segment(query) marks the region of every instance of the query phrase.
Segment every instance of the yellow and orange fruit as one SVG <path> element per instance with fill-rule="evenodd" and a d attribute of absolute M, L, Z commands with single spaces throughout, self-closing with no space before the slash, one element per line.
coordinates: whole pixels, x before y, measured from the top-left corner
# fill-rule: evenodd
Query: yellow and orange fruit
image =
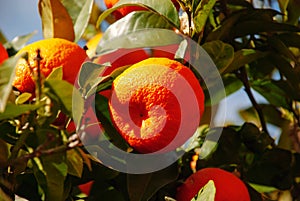
<path fill-rule="evenodd" d="M 33 43 L 26 46 L 19 51 L 18 54 L 28 52 L 28 62 L 22 57 L 18 62 L 16 68 L 16 76 L 12 86 L 16 87 L 20 92 L 25 92 L 34 93 L 35 89 L 35 83 L 33 77 L 33 73 L 37 71 L 37 60 L 36 62 L 37 50 L 39 49 L 42 58 L 40 62 L 40 69 L 42 76 L 47 77 L 51 73 L 53 69 L 58 67 L 62 67 L 63 71 L 63 79 L 67 81 L 72 84 L 74 84 L 78 73 L 83 62 L 86 60 L 87 56 L 85 50 L 75 43 L 64 39 L 56 38 L 52 38 L 48 39 L 44 39 Z"/>
<path fill-rule="evenodd" d="M 8 58 L 8 54 L 4 46 L 0 43 L 0 64 L 5 60 Z"/>
<path fill-rule="evenodd" d="M 109 107 L 112 120 L 115 126 L 123 138 L 136 150 L 141 153 L 149 153 L 159 151 L 170 151 L 180 146 L 193 135 L 200 122 L 200 118 L 204 110 L 204 95 L 201 87 L 197 79 L 191 70 L 177 61 L 165 58 L 149 58 L 133 65 L 126 70 L 114 80 L 112 87 L 112 94 L 109 103 Z"/>

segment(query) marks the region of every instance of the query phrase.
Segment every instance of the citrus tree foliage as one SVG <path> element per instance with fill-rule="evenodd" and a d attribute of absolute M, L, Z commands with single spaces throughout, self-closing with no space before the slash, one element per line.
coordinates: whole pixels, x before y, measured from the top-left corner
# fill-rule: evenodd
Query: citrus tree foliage
<path fill-rule="evenodd" d="M 135 201 L 143 200 L 175 200 L 176 188 L 190 175 L 196 170 L 207 167 L 218 167 L 239 173 L 241 179 L 247 184 L 252 200 L 300 199 L 300 108 L 300 78 L 299 63 L 300 53 L 299 2 L 290 0 L 286 1 L 278 0 L 279 10 L 255 8 L 249 1 L 239 0 L 177 0 L 181 7 L 180 14 L 169 0 L 120 0 L 113 8 L 102 11 L 91 1 L 40 0 L 38 6 L 45 38 L 60 37 L 76 42 L 82 39 L 89 39 L 99 28 L 103 21 L 110 23 L 97 47 L 97 53 L 101 54 L 121 48 L 149 47 L 174 44 L 180 40 L 158 32 L 147 34 L 140 34 L 141 29 L 156 28 L 178 31 L 188 36 L 204 48 L 214 61 L 222 77 L 227 97 L 241 89 L 246 93 L 252 105 L 239 113 L 245 120 L 243 125 L 232 124 L 222 128 L 218 127 L 210 128 L 206 125 L 208 117 L 204 116 L 195 142 L 177 162 L 162 170 L 146 174 L 126 174 L 110 169 L 91 156 L 77 138 L 75 133 L 67 130 L 68 125 L 73 119 L 79 122 L 78 115 L 84 113 L 84 103 L 94 91 L 98 92 L 111 87 L 112 81 L 124 68 L 106 77 L 89 77 L 84 73 L 87 68 L 92 69 L 94 75 L 100 74 L 102 66 L 85 62 L 80 73 L 78 90 L 68 83 L 62 80 L 62 71 L 59 67 L 45 80 L 39 92 L 40 96 L 33 100 L 31 95 L 26 93 L 19 95 L 11 86 L 15 64 L 21 55 L 15 56 L 16 52 L 23 46 L 34 33 L 24 36 L 20 36 L 6 43 L 10 58 L 1 65 L 0 72 L 0 200 L 13 200 L 15 195 L 31 200 L 127 200 Z M 106 136 L 117 146 L 125 151 L 130 148 L 119 135 L 112 123 L 109 115 L 106 98 L 96 94 L 95 101 L 97 115 L 105 131 Z M 118 21 L 110 15 L 117 9 L 129 5 L 143 6 L 146 10 L 133 12 Z M 213 200 L 215 189 L 211 182 L 199 195 L 200 199 Z M 205 85 L 201 83 L 206 93 L 206 111 L 215 106 L 225 97 L 211 100 Z M 88 198 L 79 192 L 78 186 L 92 180 L 93 182 Z M 281 129 L 280 139 L 273 139 L 268 125 L 274 125 Z M 55 120 L 61 111 L 68 117 L 62 124 L 56 125 Z M 267 103 L 259 104 L 252 92 L 257 92 L 266 99 Z M 72 97 L 76 93 L 79 105 L 78 110 L 72 110 Z M 164 44 L 153 39 L 157 37 L 163 38 Z M 137 37 L 140 43 L 129 43 Z M 112 42 L 115 37 L 119 37 L 118 43 Z M 185 20 L 181 18 L 182 12 L 186 14 Z M 222 129 L 221 137 L 215 135 Z M 83 131 L 78 127 L 77 134 Z"/>

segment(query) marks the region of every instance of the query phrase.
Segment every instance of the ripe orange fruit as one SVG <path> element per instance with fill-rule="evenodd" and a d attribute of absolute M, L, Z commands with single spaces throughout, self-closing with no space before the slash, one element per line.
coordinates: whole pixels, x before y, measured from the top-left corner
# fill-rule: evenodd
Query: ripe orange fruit
<path fill-rule="evenodd" d="M 113 81 L 111 97 L 109 101 L 109 107 L 112 120 L 121 135 L 133 148 L 141 153 L 149 153 L 159 151 L 170 151 L 180 146 L 189 138 L 193 135 L 200 122 L 200 117 L 204 110 L 204 97 L 202 89 L 197 79 L 191 70 L 180 63 L 176 61 L 165 58 L 150 58 L 133 65 L 127 69 Z"/>
<path fill-rule="evenodd" d="M 92 186 L 94 182 L 95 181 L 89 181 L 89 182 L 79 185 L 78 186 L 78 187 L 82 193 L 83 193 L 88 196 L 90 193 Z"/>
<path fill-rule="evenodd" d="M 0 43 L 0 64 L 5 60 L 8 58 L 8 54 L 4 46 Z"/>
<path fill-rule="evenodd" d="M 139 6 L 125 6 L 113 12 L 113 16 L 114 15 L 116 19 L 119 19 L 125 16 L 131 12 L 136 11 L 142 10 L 146 10 L 147 9 Z M 106 6 L 108 9 L 114 6 L 119 0 L 104 0 L 104 2 Z M 172 1 L 175 6 L 178 11 L 180 7 L 180 6 L 177 0 L 172 0 Z"/>
<path fill-rule="evenodd" d="M 63 68 L 63 79 L 67 81 L 72 84 L 76 81 L 77 74 L 80 69 L 81 65 L 87 57 L 85 50 L 76 44 L 67 40 L 58 38 L 50 38 L 41 40 L 28 45 L 21 49 L 18 54 L 28 52 L 28 60 L 33 72 L 37 70 L 37 63 L 35 59 L 37 55 L 36 51 L 39 49 L 41 54 L 42 59 L 40 62 L 40 67 L 41 73 L 45 78 L 51 73 L 54 68 L 62 66 Z M 29 67 L 25 59 L 21 58 L 18 62 L 16 68 L 16 76 L 13 85 L 21 92 L 25 92 L 34 93 L 35 89 L 35 83 L 33 80 L 33 76 Z"/>
<path fill-rule="evenodd" d="M 219 168 L 205 168 L 198 171 L 190 176 L 186 180 L 177 190 L 176 201 L 190 201 L 194 196 L 198 194 L 199 190 L 208 183 L 209 180 L 213 180 L 215 185 L 216 189 L 215 201 L 250 201 L 250 196 L 246 186 L 240 179 L 231 173 L 226 171 Z"/>
<path fill-rule="evenodd" d="M 109 62 L 111 63 L 111 67 L 107 68 L 103 74 L 102 76 L 105 76 L 110 74 L 111 72 L 119 67 L 127 65 L 131 65 L 146 59 L 149 57 L 145 50 L 141 49 L 126 49 L 122 48 L 113 52 L 102 55 L 97 58 L 93 61 L 94 63 L 103 64 L 107 62 Z"/>
<path fill-rule="evenodd" d="M 90 58 L 91 58 L 96 55 L 95 54 L 95 53 L 99 42 L 102 36 L 102 35 L 101 31 L 100 33 L 98 33 L 87 42 L 86 45 L 88 49 L 86 52 L 89 57 Z"/>

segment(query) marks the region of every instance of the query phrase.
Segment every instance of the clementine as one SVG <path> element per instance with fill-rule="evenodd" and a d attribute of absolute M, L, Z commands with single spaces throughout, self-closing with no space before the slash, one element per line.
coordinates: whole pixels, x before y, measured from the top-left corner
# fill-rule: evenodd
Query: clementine
<path fill-rule="evenodd" d="M 0 43 L 0 64 L 5 60 L 8 58 L 8 54 L 4 46 Z"/>
<path fill-rule="evenodd" d="M 134 11 L 145 10 L 147 9 L 140 6 L 126 6 L 121 8 L 120 8 L 113 12 L 113 16 L 114 15 L 116 19 L 119 19 L 125 16 L 129 13 Z M 108 9 L 114 6 L 119 0 L 104 0 L 104 2 L 106 6 Z M 180 6 L 177 0 L 172 0 L 173 3 L 177 10 L 179 10 Z"/>
<path fill-rule="evenodd" d="M 186 179 L 186 180 L 177 190 L 176 201 L 190 201 L 193 197 L 197 195 L 200 189 L 207 184 L 209 180 L 213 180 L 215 185 L 216 189 L 215 201 L 250 201 L 250 196 L 246 186 L 240 179 L 233 174 L 219 168 L 206 168 L 199 170 Z"/>
<path fill-rule="evenodd" d="M 109 102 L 109 108 L 112 120 L 115 126 L 121 135 L 133 148 L 141 153 L 149 153 L 159 151 L 170 151 L 180 146 L 189 138 L 193 135 L 200 122 L 200 118 L 204 110 L 204 97 L 202 89 L 196 77 L 190 69 L 176 61 L 165 58 L 150 58 L 133 65 L 127 69 L 113 81 L 112 92 Z"/>
<path fill-rule="evenodd" d="M 63 79 L 67 81 L 72 84 L 74 84 L 82 63 L 86 60 L 87 56 L 85 50 L 75 43 L 69 41 L 64 39 L 56 38 L 51 38 L 49 39 L 44 39 L 33 43 L 26 46 L 19 51 L 18 54 L 28 52 L 28 64 L 25 59 L 21 58 L 18 62 L 16 68 L 16 76 L 13 85 L 21 92 L 25 92 L 34 93 L 35 89 L 35 82 L 33 81 L 33 77 L 32 72 L 35 72 L 37 69 L 37 64 L 36 59 L 38 49 L 40 50 L 42 59 L 40 62 L 40 69 L 42 76 L 47 77 L 51 73 L 54 68 L 62 66 L 63 70 Z"/>

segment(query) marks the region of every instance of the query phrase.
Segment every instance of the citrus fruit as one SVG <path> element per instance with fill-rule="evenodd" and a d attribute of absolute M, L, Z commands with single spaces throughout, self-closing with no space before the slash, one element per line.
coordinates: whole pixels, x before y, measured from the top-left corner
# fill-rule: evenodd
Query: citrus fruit
<path fill-rule="evenodd" d="M 177 190 L 176 201 L 190 201 L 194 196 L 198 194 L 199 190 L 208 183 L 209 180 L 213 180 L 216 190 L 215 201 L 250 201 L 250 196 L 246 186 L 238 177 L 231 173 L 226 171 L 219 168 L 205 168 L 200 170 L 188 177 L 186 180 Z"/>
<path fill-rule="evenodd" d="M 122 7 L 113 12 L 113 16 L 114 15 L 116 19 L 119 19 L 125 16 L 129 13 L 134 11 L 145 10 L 147 9 L 140 6 L 125 6 L 123 7 Z M 104 2 L 106 6 L 108 9 L 114 6 L 119 0 L 104 0 Z M 177 10 L 179 10 L 180 6 L 177 1 L 178 0 L 172 0 L 173 3 Z"/>
<path fill-rule="evenodd" d="M 96 58 L 93 62 L 99 64 L 103 64 L 109 62 L 110 62 L 111 66 L 104 70 L 106 71 L 101 75 L 104 76 L 109 75 L 110 73 L 119 67 L 129 65 L 131 65 L 146 59 L 149 57 L 145 50 L 139 48 L 133 49 L 129 49 L 121 48 L 113 52 L 102 55 Z"/>
<path fill-rule="evenodd" d="M 82 193 L 83 193 L 88 196 L 90 193 L 92 186 L 94 182 L 95 181 L 89 181 L 89 182 L 82 184 L 78 185 L 78 187 Z"/>
<path fill-rule="evenodd" d="M 112 120 L 115 126 L 121 135 L 133 148 L 141 153 L 149 153 L 159 151 L 163 152 L 172 150 L 180 146 L 193 135 L 200 122 L 200 118 L 204 110 L 204 97 L 202 89 L 196 77 L 190 69 L 178 62 L 167 58 L 149 58 L 133 65 L 127 69 L 114 80 L 112 86 L 112 93 L 109 102 L 109 108 Z"/>
<path fill-rule="evenodd" d="M 0 64 L 5 60 L 8 58 L 8 54 L 4 46 L 0 43 Z"/>
<path fill-rule="evenodd" d="M 100 33 L 98 33 L 93 37 L 86 43 L 87 48 L 88 48 L 86 52 L 90 59 L 91 58 L 94 56 L 95 56 L 96 50 L 99 42 L 102 36 L 102 35 L 101 31 Z"/>
<path fill-rule="evenodd" d="M 16 68 L 16 76 L 12 86 L 16 87 L 20 92 L 25 92 L 34 93 L 35 89 L 35 83 L 33 79 L 32 71 L 37 71 L 37 60 L 36 62 L 37 51 L 39 48 L 42 59 L 40 62 L 40 69 L 42 76 L 47 77 L 51 73 L 54 68 L 59 67 L 63 67 L 63 79 L 67 81 L 72 84 L 74 84 L 82 63 L 84 62 L 87 57 L 85 50 L 76 44 L 67 40 L 58 38 L 52 38 L 48 39 L 44 39 L 33 43 L 26 46 L 19 51 L 18 54 L 28 52 L 28 58 L 29 66 L 26 60 L 22 57 L 18 62 Z"/>

